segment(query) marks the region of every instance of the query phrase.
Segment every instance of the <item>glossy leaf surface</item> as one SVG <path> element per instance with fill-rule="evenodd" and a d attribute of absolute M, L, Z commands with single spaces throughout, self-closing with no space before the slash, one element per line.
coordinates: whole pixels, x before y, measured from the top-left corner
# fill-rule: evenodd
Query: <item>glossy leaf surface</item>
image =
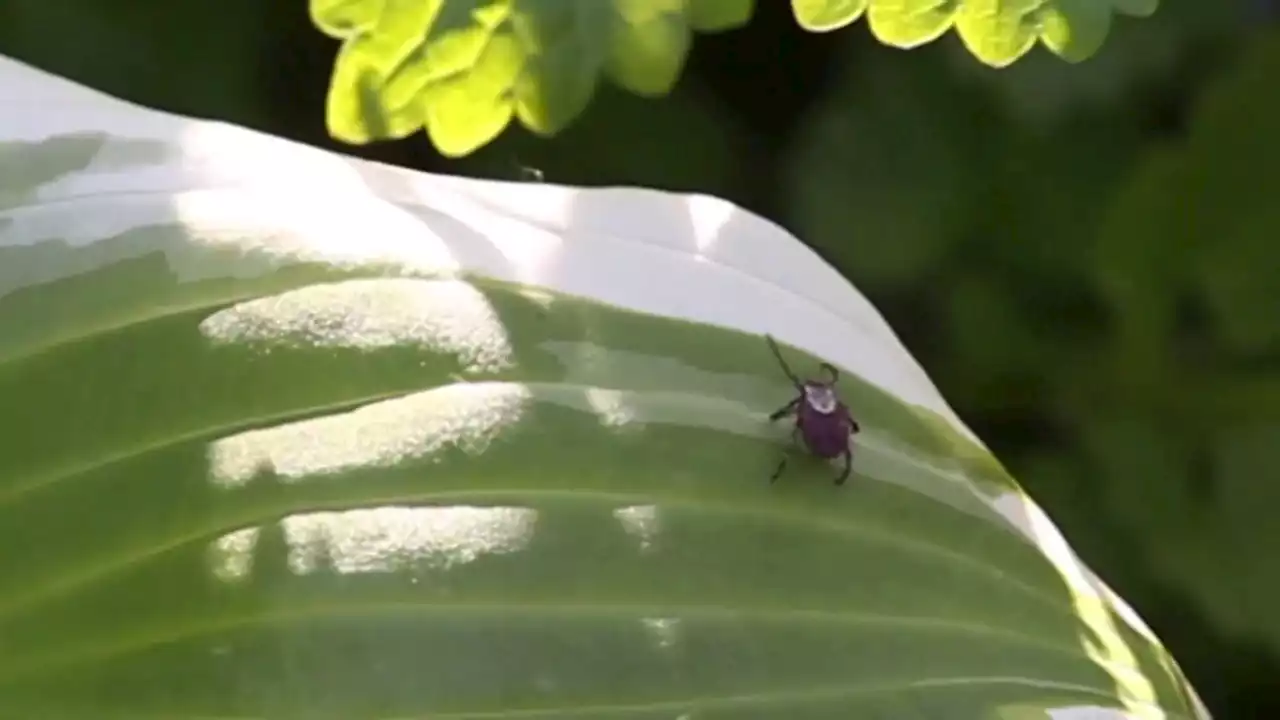
<path fill-rule="evenodd" d="M 32 110 L 0 117 L 0 314 L 0 715 L 66 718 L 640 718 L 1055 717 L 1085 707 L 1106 718 L 1197 717 L 1180 672 L 1140 620 L 1075 558 L 1054 527 L 952 413 L 871 305 L 812 253 L 777 227 L 717 199 L 629 189 L 595 190 L 438 177 L 346 158 L 229 126 L 151 113 L 6 60 L 0 62 L 0 103 Z M 841 391 L 862 422 L 852 480 L 842 489 L 830 484 L 835 468 L 808 458 L 771 486 L 767 476 L 786 449 L 788 432 L 766 418 L 793 394 L 759 334 L 778 335 L 792 364 L 806 373 L 821 357 L 844 368 Z"/>

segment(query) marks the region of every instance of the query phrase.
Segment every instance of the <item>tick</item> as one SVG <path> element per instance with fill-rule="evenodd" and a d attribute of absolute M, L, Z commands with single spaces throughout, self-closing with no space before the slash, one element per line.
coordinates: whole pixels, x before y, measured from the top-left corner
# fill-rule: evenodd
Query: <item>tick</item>
<path fill-rule="evenodd" d="M 771 422 L 790 416 L 796 417 L 791 439 L 794 446 L 801 439 L 810 453 L 822 459 L 829 460 L 839 457 L 843 458 L 843 470 L 835 479 L 835 485 L 843 485 L 851 473 L 852 461 L 851 436 L 860 432 L 860 426 L 838 395 L 835 387 L 839 377 L 838 369 L 828 363 L 821 363 L 820 368 L 826 375 L 825 379 L 800 379 L 786 363 L 775 340 L 768 334 L 764 336 L 778 362 L 798 393 L 795 398 L 769 416 Z M 788 458 L 785 454 L 771 477 L 771 483 L 777 480 L 785 469 Z"/>

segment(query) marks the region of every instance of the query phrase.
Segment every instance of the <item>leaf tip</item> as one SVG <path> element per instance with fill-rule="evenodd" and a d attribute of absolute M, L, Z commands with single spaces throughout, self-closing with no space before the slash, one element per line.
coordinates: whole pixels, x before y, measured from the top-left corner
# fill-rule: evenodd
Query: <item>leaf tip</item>
<path fill-rule="evenodd" d="M 441 155 L 451 159 L 458 159 L 467 156 L 494 140 L 506 129 L 515 113 L 514 102 L 499 102 L 484 108 L 487 112 L 477 113 L 479 106 L 468 106 L 461 103 L 435 102 L 429 104 L 424 125 L 429 139 Z"/>
<path fill-rule="evenodd" d="M 839 30 L 857 21 L 866 10 L 870 0 L 791 0 L 793 14 L 799 26 L 806 31 L 818 33 Z"/>

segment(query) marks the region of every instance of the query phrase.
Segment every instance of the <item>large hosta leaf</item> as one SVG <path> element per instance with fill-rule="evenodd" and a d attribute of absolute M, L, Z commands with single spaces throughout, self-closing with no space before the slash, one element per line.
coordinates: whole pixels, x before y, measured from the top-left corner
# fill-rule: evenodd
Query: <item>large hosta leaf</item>
<path fill-rule="evenodd" d="M 1167 652 L 1125 605 L 1074 558 L 1056 530 L 958 421 L 868 302 L 783 230 L 716 199 L 636 190 L 590 190 L 431 176 L 345 158 L 241 129 L 152 113 L 0 58 L 0 439 L 0 717 L 79 719 L 490 718 L 1206 718 Z M 765 417 L 790 394 L 759 334 L 776 333 L 796 366 L 825 358 L 844 368 L 843 392 L 862 420 L 853 479 L 837 489 L 829 465 L 797 461 L 775 486 L 767 481 L 788 436 Z"/>

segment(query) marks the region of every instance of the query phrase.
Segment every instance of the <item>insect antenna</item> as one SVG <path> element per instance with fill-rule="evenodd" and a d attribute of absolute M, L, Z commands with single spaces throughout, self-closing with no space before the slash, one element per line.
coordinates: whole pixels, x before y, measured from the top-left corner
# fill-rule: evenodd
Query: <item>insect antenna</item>
<path fill-rule="evenodd" d="M 771 335 L 766 334 L 765 337 L 774 355 L 782 369 L 794 386 L 798 389 L 803 389 L 803 384 L 795 374 L 788 365 L 783 357 L 775 340 Z"/>
<path fill-rule="evenodd" d="M 833 385 L 839 380 L 839 372 L 833 365 L 824 362 L 820 364 L 820 368 L 828 374 L 829 378 L 827 383 Z"/>

